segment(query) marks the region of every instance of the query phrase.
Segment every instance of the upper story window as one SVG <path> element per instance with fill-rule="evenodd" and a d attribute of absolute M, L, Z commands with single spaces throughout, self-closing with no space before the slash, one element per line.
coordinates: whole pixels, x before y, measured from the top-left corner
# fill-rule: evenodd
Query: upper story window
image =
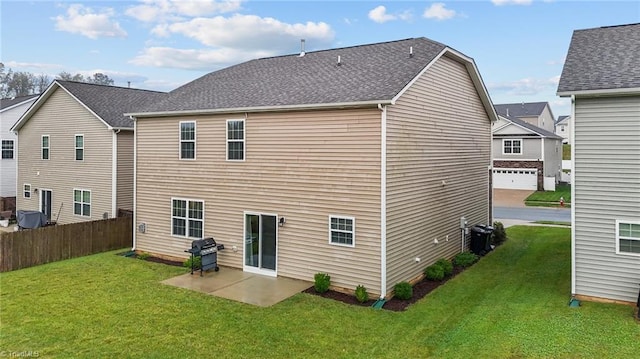
<path fill-rule="evenodd" d="M 227 160 L 234 161 L 243 161 L 245 158 L 245 120 L 227 120 Z"/>
<path fill-rule="evenodd" d="M 23 197 L 26 198 L 31 198 L 31 185 L 25 183 L 23 186 Z"/>
<path fill-rule="evenodd" d="M 90 217 L 91 215 L 91 191 L 82 189 L 74 189 L 74 193 L 73 204 L 74 204 L 73 209 L 75 215 Z"/>
<path fill-rule="evenodd" d="M 82 134 L 79 134 L 75 135 L 75 160 L 79 161 L 83 161 L 84 159 L 84 135 Z"/>
<path fill-rule="evenodd" d="M 196 123 L 192 121 L 188 122 L 180 122 L 180 159 L 196 159 Z"/>
<path fill-rule="evenodd" d="M 624 221 L 616 220 L 616 253 L 621 254 L 631 254 L 640 256 L 640 222 Z"/>
<path fill-rule="evenodd" d="M 204 218 L 204 201 L 181 199 L 174 199 L 172 201 L 172 211 L 171 215 L 172 221 L 172 235 L 191 238 L 203 238 Z"/>
<path fill-rule="evenodd" d="M 43 135 L 41 141 L 41 159 L 45 160 L 49 160 L 50 144 L 50 136 L 48 135 Z"/>
<path fill-rule="evenodd" d="M 331 216 L 329 218 L 329 242 L 332 244 L 348 246 L 353 247 L 355 246 L 355 220 L 353 217 Z"/>
<path fill-rule="evenodd" d="M 522 154 L 522 140 L 518 139 L 504 139 L 503 142 L 503 154 Z"/>
<path fill-rule="evenodd" d="M 12 140 L 2 140 L 1 143 L 1 158 L 4 159 L 13 159 L 14 157 L 14 140 L 10 139 Z"/>

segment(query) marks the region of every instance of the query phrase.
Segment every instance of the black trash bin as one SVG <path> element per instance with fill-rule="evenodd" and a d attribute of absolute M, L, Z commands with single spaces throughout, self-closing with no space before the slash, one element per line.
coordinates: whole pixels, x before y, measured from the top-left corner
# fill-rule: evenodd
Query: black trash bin
<path fill-rule="evenodd" d="M 491 236 L 493 231 L 493 227 L 486 225 L 476 225 L 471 228 L 471 240 L 470 244 L 471 250 L 474 254 L 482 256 L 492 250 L 491 243 Z"/>

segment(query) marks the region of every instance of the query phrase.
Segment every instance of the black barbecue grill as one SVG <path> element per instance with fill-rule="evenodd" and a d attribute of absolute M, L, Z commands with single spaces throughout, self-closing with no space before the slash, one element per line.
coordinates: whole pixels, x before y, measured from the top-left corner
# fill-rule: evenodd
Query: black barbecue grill
<path fill-rule="evenodd" d="M 192 241 L 192 248 L 184 251 L 191 254 L 191 273 L 193 275 L 195 258 L 198 257 L 201 259 L 200 272 L 201 277 L 203 272 L 212 269 L 219 272 L 219 268 L 217 264 L 217 251 L 225 248 L 223 245 L 217 245 L 214 238 L 208 238 L 200 239 Z"/>

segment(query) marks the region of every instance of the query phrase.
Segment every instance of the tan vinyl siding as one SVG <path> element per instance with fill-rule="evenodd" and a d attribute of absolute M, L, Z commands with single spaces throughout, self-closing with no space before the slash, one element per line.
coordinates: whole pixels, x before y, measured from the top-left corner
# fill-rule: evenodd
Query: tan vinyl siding
<path fill-rule="evenodd" d="M 177 197 L 205 201 L 205 235 L 226 246 L 217 256 L 221 265 L 243 268 L 244 211 L 259 212 L 286 217 L 286 224 L 279 229 L 277 275 L 308 280 L 317 272 L 329 272 L 333 285 L 350 289 L 361 283 L 373 293 L 380 292 L 380 131 L 381 112 L 376 108 L 356 110 L 247 114 L 245 123 L 246 145 L 245 162 L 226 162 L 226 119 L 244 119 L 245 115 L 184 117 L 137 120 L 137 223 L 146 223 L 146 233 L 136 233 L 136 249 L 169 256 L 186 257 L 184 250 L 190 247 L 191 239 L 172 237 L 171 232 L 171 197 Z M 356 234 L 354 248 L 329 245 L 329 214 L 355 217 Z M 179 160 L 179 121 L 196 121 L 196 160 Z"/>
<path fill-rule="evenodd" d="M 133 167 L 134 145 L 134 136 L 133 131 L 122 131 L 117 134 L 117 185 L 116 210 L 118 209 L 133 210 Z"/>
<path fill-rule="evenodd" d="M 112 131 L 108 130 L 104 124 L 62 89 L 57 89 L 20 130 L 18 135 L 19 141 L 18 189 L 22 189 L 23 183 L 30 183 L 32 187 L 32 199 L 23 199 L 21 191 L 17 197 L 17 210 L 39 210 L 39 193 L 35 194 L 34 189 L 52 189 L 52 220 L 58 219 L 59 224 L 101 219 L 105 212 L 111 214 L 112 200 L 111 194 L 112 182 Z M 91 217 L 77 216 L 73 214 L 73 188 L 91 190 Z M 75 134 L 84 134 L 84 161 L 75 161 Z M 41 160 L 41 136 L 46 134 L 50 135 L 50 160 Z"/>
<path fill-rule="evenodd" d="M 489 216 L 489 175 L 491 136 L 491 123 L 465 67 L 452 59 L 444 57 L 439 60 L 388 110 L 387 171 L 387 287 L 391 290 L 396 283 L 413 278 L 421 274 L 424 268 L 441 257 L 450 258 L 461 251 L 461 231 L 459 227 L 460 216 L 466 217 L 469 225 L 486 224 Z M 416 263 L 415 257 L 421 258 L 420 263 Z M 433 244 L 436 237 L 440 244 Z"/>
<path fill-rule="evenodd" d="M 640 221 L 640 96 L 615 98 L 576 99 L 574 127 L 575 131 L 573 184 L 575 192 L 573 203 L 575 210 L 574 234 L 575 238 L 575 276 L 576 294 L 595 297 L 633 302 L 637 300 L 640 275 L 640 257 L 616 254 L 616 236 L 615 219 Z"/>
<path fill-rule="evenodd" d="M 493 137 L 493 160 L 511 160 L 515 161 L 536 160 L 542 159 L 541 152 L 541 137 L 527 138 L 522 136 L 514 135 L 515 136 L 499 137 Z M 503 154 L 503 139 L 518 139 L 522 140 L 522 154 Z"/>

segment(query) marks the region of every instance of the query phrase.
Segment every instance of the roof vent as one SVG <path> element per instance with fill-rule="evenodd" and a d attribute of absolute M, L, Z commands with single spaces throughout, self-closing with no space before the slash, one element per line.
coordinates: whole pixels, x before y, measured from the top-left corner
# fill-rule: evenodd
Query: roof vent
<path fill-rule="evenodd" d="M 301 50 L 299 56 L 300 57 L 306 56 L 305 55 L 305 39 L 301 39 Z"/>
<path fill-rule="evenodd" d="M 509 114 L 509 108 L 506 108 L 506 115 L 508 118 Z"/>
<path fill-rule="evenodd" d="M 411 46 L 409 50 L 409 57 L 412 58 L 413 56 L 413 46 Z"/>
<path fill-rule="evenodd" d="M 341 57 L 342 56 L 338 55 L 337 60 L 337 66 L 341 66 Z"/>

